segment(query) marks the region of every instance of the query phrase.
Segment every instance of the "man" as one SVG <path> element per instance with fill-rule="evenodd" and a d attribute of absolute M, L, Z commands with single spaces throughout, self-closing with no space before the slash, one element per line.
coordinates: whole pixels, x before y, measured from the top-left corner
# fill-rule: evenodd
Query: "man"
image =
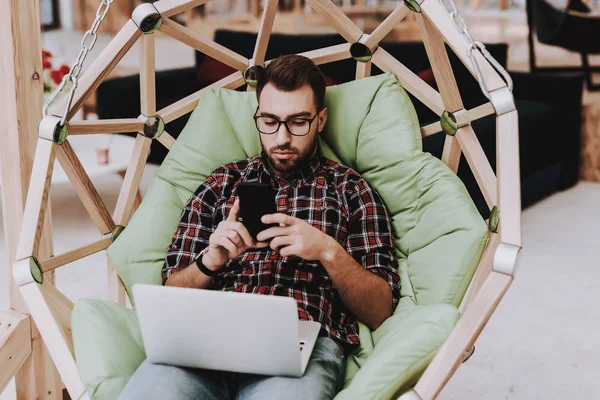
<path fill-rule="evenodd" d="M 303 399 L 332 399 L 343 384 L 345 357 L 359 346 L 357 318 L 375 330 L 391 315 L 398 302 L 400 282 L 390 216 L 381 199 L 355 171 L 317 155 L 317 139 L 326 124 L 328 109 L 323 107 L 325 84 L 323 75 L 311 60 L 300 55 L 281 56 L 269 64 L 257 88 L 258 108 L 254 117 L 262 145 L 262 155 L 222 166 L 213 172 L 188 201 L 168 252 L 163 270 L 163 284 L 174 286 L 287 296 L 297 299 L 299 319 L 320 321 L 322 329 L 305 373 L 301 378 L 273 377 L 173 367 L 144 362 L 138 369 L 123 392 L 122 399 Z M 255 241 L 238 218 L 240 206 L 236 187 L 241 182 L 269 183 L 277 192 L 276 200 L 278 213 L 264 216 L 263 223 L 277 225 L 259 233 Z"/>

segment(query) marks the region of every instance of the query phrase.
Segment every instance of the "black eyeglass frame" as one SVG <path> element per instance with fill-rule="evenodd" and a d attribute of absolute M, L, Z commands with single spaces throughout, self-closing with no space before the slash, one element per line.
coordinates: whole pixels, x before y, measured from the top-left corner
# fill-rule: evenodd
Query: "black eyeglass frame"
<path fill-rule="evenodd" d="M 282 121 L 277 118 L 265 116 L 257 116 L 258 106 L 253 117 L 255 121 L 255 125 L 257 129 L 261 134 L 268 135 L 272 135 L 278 132 L 280 128 L 282 123 L 284 124 L 288 133 L 294 136 L 300 137 L 305 136 L 309 134 L 312 127 L 312 123 L 319 114 L 322 109 L 318 110 L 313 118 L 294 117 L 290 119 Z M 309 125 L 307 133 L 300 135 L 292 133 L 287 123 L 291 120 L 297 120 L 308 121 Z M 258 126 L 258 118 L 269 118 L 274 120 L 278 122 L 277 128 L 271 133 L 266 133 L 260 130 Z"/>

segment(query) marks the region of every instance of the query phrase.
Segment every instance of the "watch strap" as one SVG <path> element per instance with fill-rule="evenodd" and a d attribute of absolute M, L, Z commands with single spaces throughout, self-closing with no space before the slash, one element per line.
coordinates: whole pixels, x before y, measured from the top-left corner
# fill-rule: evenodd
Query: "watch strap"
<path fill-rule="evenodd" d="M 208 247 L 203 250 L 200 253 L 196 258 L 194 262 L 195 262 L 199 270 L 204 274 L 211 277 L 215 277 L 218 275 L 218 271 L 214 271 L 210 269 L 203 264 L 202 259 L 204 255 L 207 251 Z"/>

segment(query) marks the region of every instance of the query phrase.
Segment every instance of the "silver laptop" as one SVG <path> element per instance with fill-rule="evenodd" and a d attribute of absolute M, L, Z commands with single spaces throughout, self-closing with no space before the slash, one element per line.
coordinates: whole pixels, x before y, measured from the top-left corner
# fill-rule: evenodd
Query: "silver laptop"
<path fill-rule="evenodd" d="M 136 284 L 133 289 L 145 350 L 149 361 L 160 364 L 267 375 L 302 376 L 307 365 L 321 326 L 319 322 L 299 321 L 296 300 L 288 297 L 181 288 Z"/>

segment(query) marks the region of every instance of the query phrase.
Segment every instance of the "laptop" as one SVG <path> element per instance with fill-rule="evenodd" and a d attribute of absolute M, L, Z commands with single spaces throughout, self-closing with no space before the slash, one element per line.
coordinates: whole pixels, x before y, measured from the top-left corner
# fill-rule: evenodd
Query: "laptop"
<path fill-rule="evenodd" d="M 159 286 L 155 285 L 135 284 L 133 290 L 146 353 L 149 361 L 159 364 L 256 374 L 299 377 L 303 375 L 306 368 L 321 327 L 320 323 L 312 321 L 299 321 L 296 301 L 290 297 Z"/>

